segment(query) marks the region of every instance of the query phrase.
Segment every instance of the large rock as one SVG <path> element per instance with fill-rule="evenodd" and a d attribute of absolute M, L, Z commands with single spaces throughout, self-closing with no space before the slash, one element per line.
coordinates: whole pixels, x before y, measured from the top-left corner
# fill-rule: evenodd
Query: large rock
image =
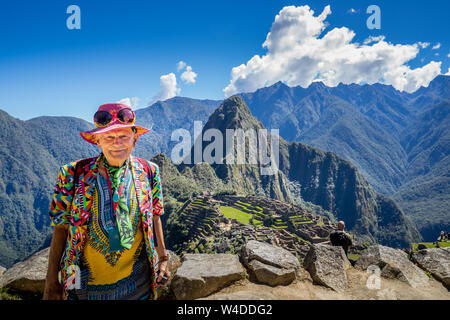
<path fill-rule="evenodd" d="M 41 294 L 44 290 L 48 264 L 48 258 L 50 247 L 36 253 L 26 260 L 27 261 L 17 263 L 5 272 L 0 279 L 0 288 L 8 288 L 20 293 L 27 294 Z"/>
<path fill-rule="evenodd" d="M 350 262 L 348 260 L 342 247 L 320 244 L 313 244 L 311 247 L 307 255 L 304 260 L 304 267 L 310 274 L 314 282 L 332 289 L 338 292 L 341 292 L 348 288 L 348 283 L 346 271 L 350 266 Z"/>
<path fill-rule="evenodd" d="M 429 272 L 436 278 L 442 282 L 448 288 L 450 288 L 450 247 L 445 248 L 439 248 L 425 249 L 413 254 L 413 260 L 423 269 Z"/>
<path fill-rule="evenodd" d="M 245 270 L 241 264 L 237 255 L 227 254 L 185 254 L 182 259 L 182 264 L 177 270 L 171 282 L 171 287 L 177 299 L 189 300 L 204 297 L 225 287 L 238 280 L 245 278 L 246 274 Z"/>
<path fill-rule="evenodd" d="M 248 268 L 251 276 L 254 280 L 274 286 L 279 285 L 289 285 L 296 277 L 297 273 L 301 266 L 297 258 L 287 250 L 264 242 L 260 242 L 255 240 L 250 240 L 242 248 L 242 258 L 245 264 Z"/>
<path fill-rule="evenodd" d="M 1 266 L 0 267 L 0 278 L 6 270 L 7 269 Z"/>
<path fill-rule="evenodd" d="M 428 285 L 428 277 L 423 271 L 409 260 L 407 254 L 401 250 L 379 245 L 374 245 L 363 251 L 355 266 L 366 271 L 369 266 L 374 265 L 379 267 L 381 271 L 381 276 L 393 279 L 398 279 L 407 283 L 415 288 L 419 286 Z"/>
<path fill-rule="evenodd" d="M 271 285 L 272 286 L 283 285 L 287 285 L 294 281 L 296 277 L 295 269 L 286 269 L 280 268 L 265 264 L 257 260 L 253 260 L 247 264 L 250 271 L 256 279 L 259 282 Z"/>

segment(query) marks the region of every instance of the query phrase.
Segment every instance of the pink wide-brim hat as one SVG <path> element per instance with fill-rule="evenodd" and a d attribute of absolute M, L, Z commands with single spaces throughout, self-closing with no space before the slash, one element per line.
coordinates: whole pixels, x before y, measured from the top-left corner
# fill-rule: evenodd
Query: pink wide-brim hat
<path fill-rule="evenodd" d="M 88 131 L 80 132 L 81 137 L 88 142 L 92 144 L 96 144 L 94 137 L 99 134 L 105 133 L 116 129 L 120 129 L 124 128 L 133 127 L 136 129 L 136 134 L 139 136 L 148 132 L 151 130 L 135 124 L 122 124 L 116 117 L 111 123 L 104 127 L 98 128 Z M 129 108 L 131 107 L 120 103 L 108 103 L 100 106 L 97 111 L 107 111 L 109 112 L 114 111 L 118 112 L 122 109 Z"/>

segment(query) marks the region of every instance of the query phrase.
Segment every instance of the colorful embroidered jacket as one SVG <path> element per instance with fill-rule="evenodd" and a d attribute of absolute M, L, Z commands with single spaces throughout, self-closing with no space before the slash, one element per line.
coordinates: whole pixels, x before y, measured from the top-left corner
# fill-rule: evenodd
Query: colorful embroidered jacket
<path fill-rule="evenodd" d="M 63 300 L 68 298 L 68 290 L 74 286 L 77 272 L 85 241 L 94 189 L 98 172 L 98 162 L 101 157 L 97 156 L 72 162 L 61 167 L 57 178 L 49 214 L 53 225 L 69 225 L 68 237 L 64 253 L 60 262 L 61 274 L 61 283 L 63 287 Z M 153 215 L 162 215 L 164 212 L 162 190 L 159 168 L 155 163 L 148 161 L 151 176 L 147 176 L 144 166 L 136 157 L 130 156 L 132 173 L 140 209 L 142 214 L 142 224 L 146 248 L 150 266 L 154 266 L 155 248 L 153 234 Z M 150 299 L 157 299 L 156 270 L 150 267 L 150 275 L 152 292 Z M 77 183 L 74 191 L 74 180 L 75 168 L 78 168 Z M 81 165 L 77 166 L 78 161 Z"/>

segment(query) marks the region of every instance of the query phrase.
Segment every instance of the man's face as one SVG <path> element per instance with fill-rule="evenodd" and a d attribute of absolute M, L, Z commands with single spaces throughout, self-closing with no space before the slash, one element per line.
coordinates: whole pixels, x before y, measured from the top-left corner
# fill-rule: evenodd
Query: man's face
<path fill-rule="evenodd" d="M 134 147 L 134 134 L 131 128 L 122 128 L 120 129 L 116 129 L 103 134 L 98 134 L 98 147 L 101 148 L 109 164 L 113 166 L 121 166 L 124 162 L 130 155 L 132 150 Z"/>

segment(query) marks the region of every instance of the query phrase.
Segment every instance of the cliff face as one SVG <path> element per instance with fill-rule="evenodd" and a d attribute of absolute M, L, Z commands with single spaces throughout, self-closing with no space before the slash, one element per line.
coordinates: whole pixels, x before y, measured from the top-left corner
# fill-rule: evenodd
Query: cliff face
<path fill-rule="evenodd" d="M 230 164 L 226 162 L 226 151 L 231 149 L 236 156 L 240 151 L 237 142 L 230 148 L 225 139 L 228 129 L 258 132 L 265 127 L 253 116 L 242 98 L 234 96 L 225 100 L 209 118 L 196 142 L 202 155 L 211 154 L 223 162 L 210 164 L 217 177 L 228 187 L 237 192 L 250 193 L 283 201 L 296 203 L 305 202 L 319 206 L 338 220 L 344 220 L 348 228 L 366 240 L 399 247 L 408 247 L 411 242 L 420 238 L 419 234 L 394 201 L 376 192 L 352 164 L 333 153 L 314 148 L 299 142 L 288 142 L 279 136 L 279 169 L 274 175 L 263 175 L 261 169 L 264 165 L 259 157 L 254 164 L 249 163 L 250 152 L 260 146 L 260 139 L 257 145 L 245 139 L 245 164 Z M 201 137 L 211 129 L 217 130 L 224 138 L 224 144 L 218 143 L 216 149 L 212 153 L 214 142 L 202 142 Z M 195 142 L 187 158 L 192 164 L 179 164 L 179 170 L 194 167 Z M 273 141 L 269 131 L 267 134 L 267 148 L 269 156 Z"/>
<path fill-rule="evenodd" d="M 290 180 L 299 182 L 301 186 L 301 197 L 305 200 L 321 206 L 325 210 L 332 212 L 336 219 L 345 221 L 348 229 L 368 240 L 376 241 L 382 244 L 398 247 L 408 247 L 411 242 L 421 238 L 417 230 L 395 202 L 391 199 L 375 191 L 357 169 L 348 161 L 342 159 L 333 153 L 314 148 L 298 142 L 290 143 L 283 141 L 280 145 L 280 169 Z"/>

